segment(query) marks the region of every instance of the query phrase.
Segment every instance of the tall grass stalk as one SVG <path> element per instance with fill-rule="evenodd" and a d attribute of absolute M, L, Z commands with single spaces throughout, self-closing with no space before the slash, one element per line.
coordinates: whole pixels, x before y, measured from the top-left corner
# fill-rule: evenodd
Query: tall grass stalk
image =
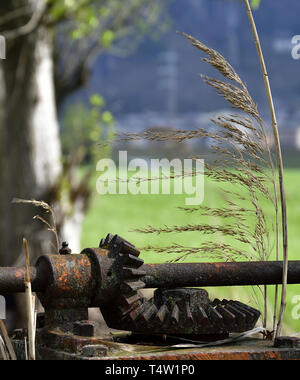
<path fill-rule="evenodd" d="M 206 163 L 204 175 L 211 180 L 221 184 L 221 191 L 223 195 L 223 207 L 217 208 L 200 206 L 192 207 L 180 207 L 184 212 L 198 214 L 201 219 L 199 223 L 194 224 L 165 226 L 159 227 L 149 226 L 135 230 L 140 233 L 151 234 L 197 232 L 207 236 L 212 236 L 212 240 L 200 239 L 198 247 L 186 247 L 176 244 L 166 247 L 157 247 L 149 246 L 142 249 L 159 253 L 165 252 L 176 255 L 175 261 L 181 260 L 198 253 L 203 257 L 208 257 L 229 261 L 235 260 L 268 261 L 275 246 L 278 253 L 279 230 L 278 225 L 278 208 L 277 177 L 263 121 L 256 104 L 249 92 L 245 83 L 226 59 L 218 52 L 191 36 L 183 33 L 193 46 L 206 55 L 202 60 L 217 70 L 224 77 L 225 81 L 202 75 L 204 82 L 210 86 L 229 103 L 236 113 L 219 115 L 212 119 L 213 128 L 186 130 L 159 131 L 150 129 L 138 134 L 123 133 L 120 137 L 124 140 L 173 141 L 179 143 L 197 138 L 205 138 L 211 142 L 211 151 L 217 158 L 211 163 Z M 263 325 L 267 326 L 267 287 L 263 287 L 262 291 L 264 302 L 264 312 Z M 271 203 L 276 218 L 271 218 L 264 212 L 265 200 Z M 207 217 L 213 217 L 215 223 L 204 222 Z M 276 230 L 276 237 L 273 242 L 269 235 Z M 226 186 L 231 186 L 230 190 L 226 190 Z M 199 174 L 194 171 L 193 176 Z M 247 194 L 242 195 L 245 189 Z M 180 173 L 184 177 L 186 173 Z M 196 156 L 194 160 L 200 159 Z"/>
<path fill-rule="evenodd" d="M 260 41 L 256 26 L 249 2 L 248 0 L 244 0 L 245 5 L 253 34 L 263 76 L 265 88 L 267 96 L 272 123 L 274 139 L 276 150 L 276 154 L 278 170 L 282 218 L 282 227 L 283 249 L 283 274 L 282 283 L 281 304 L 275 336 L 280 336 L 282 329 L 283 321 L 286 305 L 287 282 L 288 270 L 288 244 L 287 221 L 287 213 L 285 192 L 283 164 L 281 148 L 278 127 L 276 114 L 272 94 L 269 78 Z M 277 307 L 277 298 L 275 304 L 275 315 Z M 276 298 L 278 293 L 278 289 L 276 289 Z"/>
<path fill-rule="evenodd" d="M 23 241 L 25 250 L 26 260 L 26 271 L 24 283 L 25 285 L 26 307 L 28 323 L 28 334 L 29 356 L 29 360 L 35 360 L 35 316 L 34 309 L 35 299 L 32 294 L 31 284 L 30 271 L 30 265 L 28 245 L 27 241 L 24 237 Z"/>

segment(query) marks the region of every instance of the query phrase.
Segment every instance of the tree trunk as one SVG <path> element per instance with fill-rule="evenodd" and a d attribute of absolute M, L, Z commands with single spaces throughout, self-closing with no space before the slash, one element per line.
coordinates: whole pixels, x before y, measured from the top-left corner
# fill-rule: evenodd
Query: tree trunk
<path fill-rule="evenodd" d="M 17 262 L 22 251 L 22 237 L 26 236 L 30 245 L 31 257 L 35 257 L 43 251 L 44 227 L 40 225 L 38 221 L 32 221 L 33 215 L 39 212 L 31 206 L 11 204 L 13 197 L 28 199 L 34 198 L 40 200 L 51 201 L 51 190 L 56 183 L 61 172 L 59 132 L 55 106 L 53 79 L 52 46 L 52 38 L 42 25 L 35 32 L 7 43 L 7 58 L 2 64 L 5 94 L 4 111 L 2 128 L 1 151 L 0 193 L 1 203 L 3 209 L 0 228 L 0 239 L 1 265 L 12 265 Z"/>
<path fill-rule="evenodd" d="M 87 192 L 79 192 L 71 178 L 69 185 L 69 198 L 70 202 L 64 202 L 65 198 L 61 196 L 61 179 L 62 173 L 61 152 L 54 86 L 53 36 L 47 27 L 41 24 L 30 33 L 7 41 L 6 60 L 1 61 L 0 66 L 0 176 L 0 266 L 23 265 L 25 260 L 23 245 L 23 237 L 27 238 L 29 244 L 31 261 L 34 263 L 37 257 L 46 253 L 56 253 L 56 249 L 49 242 L 55 243 L 53 236 L 41 222 L 32 218 L 38 214 L 47 219 L 42 209 L 37 209 L 33 205 L 12 203 L 13 198 L 42 200 L 52 205 L 57 212 L 57 220 L 58 230 L 61 240 L 69 241 L 74 252 L 78 253 L 80 249 L 81 225 L 86 206 Z M 24 310 L 22 304 L 24 297 L 17 297 L 18 303 L 18 327 L 24 326 L 25 319 Z M 9 2 L 1 2 L 0 7 L 1 17 L 18 7 Z M 6 25 L 4 30 L 11 30 L 25 24 L 19 20 Z M 46 0 L 28 0 L 28 4 L 34 4 Z M 18 6 L 24 5 L 24 1 L 19 0 Z M 66 203 L 70 204 L 67 209 Z"/>

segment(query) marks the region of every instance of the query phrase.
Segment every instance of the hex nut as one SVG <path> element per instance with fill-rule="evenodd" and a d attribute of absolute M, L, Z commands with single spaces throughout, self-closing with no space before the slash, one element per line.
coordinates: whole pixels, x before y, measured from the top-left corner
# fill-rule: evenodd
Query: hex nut
<path fill-rule="evenodd" d="M 74 323 L 73 328 L 73 333 L 78 336 L 87 337 L 93 337 L 95 334 L 96 323 L 91 321 L 78 321 Z"/>
<path fill-rule="evenodd" d="M 275 339 L 274 346 L 276 348 L 300 348 L 300 339 L 296 337 L 279 337 Z"/>

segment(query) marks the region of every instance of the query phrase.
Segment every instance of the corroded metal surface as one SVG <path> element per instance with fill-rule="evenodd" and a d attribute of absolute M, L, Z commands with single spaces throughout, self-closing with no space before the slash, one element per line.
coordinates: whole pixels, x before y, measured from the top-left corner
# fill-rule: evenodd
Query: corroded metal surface
<path fill-rule="evenodd" d="M 274 343 L 274 347 L 279 348 L 296 349 L 300 349 L 300 338 L 294 337 L 288 337 L 284 336 L 286 337 L 278 337 L 276 338 Z"/>
<path fill-rule="evenodd" d="M 210 335 L 219 336 L 227 336 L 231 333 L 236 332 L 241 332 L 253 329 L 260 315 L 259 311 L 237 301 L 218 300 L 210 301 L 207 292 L 201 289 L 185 289 L 164 290 L 159 289 L 155 291 L 154 296 L 151 300 L 147 300 L 138 295 L 128 297 L 120 296 L 113 307 L 109 307 L 102 306 L 101 310 L 106 321 L 109 327 L 117 329 L 132 331 L 139 333 L 150 334 L 174 334 L 178 336 L 197 335 L 201 335 L 203 340 L 210 340 Z"/>
<path fill-rule="evenodd" d="M 237 301 L 218 300 L 210 301 L 206 291 L 199 289 L 189 289 L 193 287 L 280 284 L 282 280 L 282 262 L 206 263 L 194 263 L 156 264 L 146 265 L 139 257 L 140 252 L 131 244 L 117 235 L 109 235 L 100 242 L 100 248 L 82 250 L 80 255 L 71 255 L 66 244 L 61 251 L 62 255 L 46 255 L 39 258 L 35 268 L 31 268 L 32 288 L 38 295 L 45 309 L 45 315 L 38 337 L 39 346 L 45 351 L 54 356 L 56 351 L 82 356 L 80 351 L 83 345 L 99 347 L 87 348 L 85 352 L 103 352 L 100 339 L 95 339 L 94 327 L 88 320 L 88 307 L 100 307 L 108 327 L 152 335 L 150 334 L 202 335 L 210 340 L 209 335 L 225 336 L 233 332 L 242 332 L 253 328 L 259 318 L 260 312 Z M 0 268 L 0 293 L 24 292 L 24 268 Z M 289 262 L 288 283 L 300 283 L 300 261 Z M 158 288 L 153 298 L 147 301 L 140 293 L 141 288 Z M 253 355 L 283 355 L 284 349 L 275 350 L 253 351 Z M 248 351 L 242 352 L 232 350 L 229 354 L 226 350 L 218 353 L 219 356 L 250 355 Z M 202 351 L 195 353 L 182 353 L 182 358 L 190 359 L 189 355 L 196 355 L 198 359 L 212 354 Z M 288 352 L 298 352 L 297 347 L 293 346 Z M 163 354 L 178 357 L 179 352 Z"/>
<path fill-rule="evenodd" d="M 87 346 L 104 344 L 102 343 L 105 342 L 109 348 L 109 341 L 108 337 L 102 338 L 104 337 L 84 336 L 76 335 L 72 333 L 68 332 L 64 332 L 59 330 L 40 330 L 37 335 L 37 345 L 50 348 L 53 350 L 71 353 L 76 354 L 80 354 L 83 347 Z"/>
<path fill-rule="evenodd" d="M 15 268 L 4 267 L 0 269 L 0 294 L 8 294 L 12 293 L 25 292 L 24 277 L 25 279 L 25 267 Z M 35 289 L 46 289 L 48 282 L 48 276 L 47 272 L 44 272 L 41 268 L 39 269 L 32 267 L 30 270 L 30 275 L 32 283 L 32 287 Z"/>
<path fill-rule="evenodd" d="M 45 308 L 69 309 L 73 308 L 88 307 L 90 306 L 95 280 L 92 275 L 92 263 L 86 255 L 48 255 L 40 257 L 37 263 L 37 267 L 46 267 L 50 277 L 49 285 L 44 292 L 39 292 L 39 297 L 42 303 Z"/>
<path fill-rule="evenodd" d="M 154 288 L 195 287 L 232 286 L 273 285 L 282 283 L 282 262 L 241 262 L 235 263 L 228 262 L 224 263 L 185 263 L 163 264 L 145 264 L 139 269 L 145 276 L 143 279 L 146 288 Z M 33 290 L 37 292 L 44 292 L 54 281 L 58 280 L 63 291 L 67 293 L 71 290 L 71 282 L 82 281 L 87 285 L 91 286 L 95 285 L 90 278 L 91 271 L 93 263 L 90 262 L 89 255 L 91 251 L 94 251 L 98 260 L 98 265 L 102 266 L 106 264 L 114 268 L 113 261 L 115 257 L 110 256 L 105 264 L 104 256 L 108 256 L 105 249 L 86 249 L 79 255 L 46 255 L 41 257 L 37 264 L 36 268 L 31 268 L 31 273 Z M 0 294 L 9 293 L 24 292 L 24 268 L 0 268 Z M 288 284 L 300 284 L 300 261 L 290 261 L 288 269 Z M 49 272 L 59 272 L 61 277 L 49 278 Z M 134 255 L 128 253 L 128 257 Z M 51 262 L 46 265 L 47 260 Z M 131 271 L 133 275 L 135 271 Z"/>
<path fill-rule="evenodd" d="M 158 264 L 144 265 L 143 270 L 147 273 L 143 280 L 148 288 L 152 288 L 163 287 L 167 288 L 199 286 L 199 287 L 261 285 L 282 284 L 282 279 L 283 267 L 282 262 L 227 262 L 223 263 L 182 263 Z M 300 261 L 290 261 L 288 269 L 288 284 L 300 284 Z"/>
<path fill-rule="evenodd" d="M 189 288 L 179 289 L 157 289 L 152 299 L 148 300 L 142 297 L 138 290 L 146 286 L 145 273 L 143 261 L 138 258 L 139 252 L 127 242 L 116 236 L 108 236 L 100 245 L 108 250 L 108 257 L 114 258 L 114 264 L 109 269 L 111 274 L 110 281 L 114 280 L 119 290 L 110 299 L 107 303 L 102 303 L 101 310 L 107 325 L 111 328 L 149 334 L 204 335 L 225 335 L 234 332 L 241 332 L 252 329 L 260 316 L 260 312 L 244 304 L 228 300 L 210 302 L 207 291 L 200 289 Z M 152 275 L 156 276 L 156 266 L 147 266 L 154 270 Z"/>
<path fill-rule="evenodd" d="M 178 287 L 220 286 L 267 284 L 276 284 L 281 282 L 282 272 L 282 262 L 220 263 L 185 263 L 145 265 L 139 257 L 140 252 L 131 244 L 117 235 L 109 235 L 100 242 L 100 248 L 83 250 L 80 255 L 42 255 L 37 262 L 36 268 L 32 268 L 33 290 L 38 291 L 38 295 L 46 311 L 45 321 L 48 328 L 56 325 L 62 327 L 65 322 L 68 329 L 75 322 L 73 316 L 78 314 L 71 311 L 90 308 L 99 306 L 109 327 L 141 332 L 196 334 L 221 334 L 250 329 L 254 326 L 259 316 L 258 311 L 235 301 L 217 300 L 210 302 L 207 295 L 199 301 L 198 296 L 190 297 L 191 294 L 204 294 L 202 290 L 178 289 Z M 0 289 L 22 291 L 23 287 L 24 269 L 5 269 L 0 270 Z M 290 262 L 288 277 L 288 283 L 300 282 L 300 262 Z M 177 289 L 157 291 L 154 298 L 148 301 L 141 296 L 139 290 L 146 287 Z M 176 302 L 161 302 L 164 292 L 169 299 L 174 291 L 178 293 Z M 77 319 L 86 319 L 83 310 Z"/>

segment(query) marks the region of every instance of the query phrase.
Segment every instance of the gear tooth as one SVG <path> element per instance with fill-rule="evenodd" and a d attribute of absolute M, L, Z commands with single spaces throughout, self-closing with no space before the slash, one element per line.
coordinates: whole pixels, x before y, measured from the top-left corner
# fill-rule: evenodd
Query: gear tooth
<path fill-rule="evenodd" d="M 119 310 L 120 310 L 121 317 L 123 317 L 127 315 L 133 311 L 133 310 L 137 308 L 141 305 L 141 301 L 139 298 L 139 300 L 132 304 L 127 306 L 119 306 Z"/>
<path fill-rule="evenodd" d="M 135 268 L 137 268 L 141 267 L 144 263 L 145 262 L 141 259 L 137 257 L 130 254 L 123 254 L 122 258 L 122 262 L 123 266 L 127 266 Z"/>
<path fill-rule="evenodd" d="M 246 319 L 246 314 L 236 307 L 234 306 L 230 303 L 229 302 L 226 306 L 227 311 L 228 310 L 235 315 L 238 320 L 243 321 Z"/>
<path fill-rule="evenodd" d="M 125 239 L 118 235 L 115 235 L 114 238 L 115 238 L 115 242 L 119 244 L 122 243 L 126 245 L 127 246 L 135 248 L 135 246 L 131 243 Z"/>
<path fill-rule="evenodd" d="M 164 321 L 166 317 L 169 313 L 169 311 L 166 305 L 165 304 L 161 306 L 155 317 L 156 321 L 162 324 Z"/>
<path fill-rule="evenodd" d="M 118 235 L 114 235 L 112 239 L 110 241 L 110 247 L 113 248 L 117 248 L 121 253 L 130 254 L 137 257 L 138 255 L 139 257 L 140 252 L 136 247 L 126 240 Z"/>
<path fill-rule="evenodd" d="M 113 237 L 113 235 L 112 234 L 108 234 L 106 237 L 101 239 L 99 246 L 99 248 L 103 248 L 108 249 L 108 247 Z"/>
<path fill-rule="evenodd" d="M 138 293 L 131 296 L 127 297 L 122 297 L 122 302 L 127 306 L 129 306 L 135 303 L 140 299 L 140 295 Z"/>
<path fill-rule="evenodd" d="M 131 254 L 133 256 L 138 257 L 140 255 L 140 251 L 134 246 L 130 243 L 126 241 L 123 241 L 122 248 L 122 253 Z"/>
<path fill-rule="evenodd" d="M 204 324 L 208 322 L 209 320 L 208 316 L 204 308 L 200 306 L 198 306 L 198 313 L 197 311 L 198 320 L 199 324 Z"/>
<path fill-rule="evenodd" d="M 193 326 L 194 322 L 192 314 L 190 307 L 190 306 L 187 302 L 186 307 L 186 317 L 187 323 L 189 326 Z"/>
<path fill-rule="evenodd" d="M 236 319 L 236 317 L 233 313 L 226 309 L 226 307 L 222 307 L 221 305 L 218 305 L 216 308 L 217 311 L 223 316 L 224 320 L 228 323 L 234 323 Z"/>
<path fill-rule="evenodd" d="M 261 313 L 258 310 L 247 305 L 238 301 L 233 301 L 234 305 L 240 308 L 241 309 L 246 311 L 253 315 L 253 317 L 259 317 Z"/>
<path fill-rule="evenodd" d="M 129 317 L 133 323 L 138 317 L 139 317 L 141 313 L 143 313 L 145 308 L 145 304 L 142 304 L 136 308 L 129 313 Z"/>
<path fill-rule="evenodd" d="M 110 244 L 114 237 L 114 235 L 109 233 L 106 237 L 105 240 L 105 246 L 108 246 Z"/>
<path fill-rule="evenodd" d="M 149 321 L 155 313 L 156 315 L 157 313 L 157 309 L 155 305 L 153 304 L 151 304 L 150 307 L 146 308 L 146 309 L 140 316 L 140 317 L 145 324 L 149 322 Z"/>
<path fill-rule="evenodd" d="M 226 304 L 226 309 L 233 313 L 236 317 L 236 322 L 234 327 L 231 332 L 240 332 L 252 329 L 255 325 L 260 315 L 260 311 L 256 311 L 256 314 L 252 309 L 246 305 L 240 303 L 236 303 L 236 301 L 229 301 L 227 305 Z"/>
<path fill-rule="evenodd" d="M 128 278 L 131 278 L 142 277 L 146 275 L 146 272 L 141 270 L 125 267 L 123 267 L 123 271 L 124 275 Z"/>
<path fill-rule="evenodd" d="M 111 236 L 110 240 L 110 244 L 114 245 L 117 244 L 121 244 L 119 243 L 123 240 L 121 239 L 120 238 L 116 233 L 115 235 L 109 234 Z"/>
<path fill-rule="evenodd" d="M 176 303 L 173 307 L 171 314 L 171 323 L 174 324 L 179 324 L 179 309 L 177 304 Z"/>
<path fill-rule="evenodd" d="M 216 321 L 216 320 L 220 322 L 223 321 L 223 317 L 213 306 L 209 305 L 209 313 L 212 320 Z"/>
<path fill-rule="evenodd" d="M 211 304 L 213 305 L 211 306 L 215 306 L 213 307 L 217 306 L 223 302 L 218 299 L 215 299 Z"/>
<path fill-rule="evenodd" d="M 248 310 L 247 308 L 243 307 L 243 303 L 242 305 L 237 304 L 239 303 L 234 302 L 233 301 L 231 305 L 242 312 L 242 313 L 246 314 L 246 316 L 254 317 L 256 315 L 251 311 L 253 310 Z"/>
<path fill-rule="evenodd" d="M 121 286 L 121 291 L 124 293 L 129 293 L 136 292 L 136 291 L 145 287 L 145 283 L 141 281 L 135 281 L 131 282 L 129 281 L 125 281 Z"/>
<path fill-rule="evenodd" d="M 256 324 L 257 321 L 260 315 L 260 312 L 242 303 L 235 301 L 234 300 L 231 304 L 234 308 L 240 311 L 245 314 L 245 321 L 249 329 L 251 329 L 251 326 Z"/>

